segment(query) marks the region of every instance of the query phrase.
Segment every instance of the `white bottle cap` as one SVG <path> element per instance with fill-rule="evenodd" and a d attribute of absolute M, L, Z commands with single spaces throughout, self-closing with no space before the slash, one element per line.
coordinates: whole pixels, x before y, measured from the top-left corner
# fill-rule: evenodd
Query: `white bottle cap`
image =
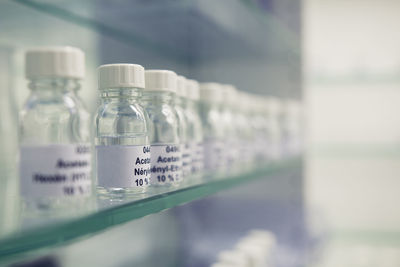
<path fill-rule="evenodd" d="M 215 83 L 201 83 L 200 86 L 200 99 L 203 101 L 213 103 L 221 103 L 223 99 L 223 88 L 221 84 Z"/>
<path fill-rule="evenodd" d="M 180 97 L 186 98 L 187 96 L 186 82 L 186 78 L 183 76 L 179 75 L 177 78 L 177 95 Z"/>
<path fill-rule="evenodd" d="M 145 91 L 171 92 L 176 93 L 177 89 L 177 75 L 175 72 L 167 70 L 146 70 L 145 73 Z"/>
<path fill-rule="evenodd" d="M 26 61 L 25 68 L 26 77 L 29 79 L 35 78 L 56 77 L 82 79 L 85 75 L 85 56 L 82 50 L 78 48 L 66 46 L 56 46 L 54 47 L 43 47 L 31 49 L 27 51 L 25 57 Z"/>
<path fill-rule="evenodd" d="M 144 68 L 140 65 L 134 64 L 108 64 L 106 65 L 101 65 L 98 69 L 98 85 L 99 89 L 114 88 L 144 88 L 145 86 Z"/>
<path fill-rule="evenodd" d="M 210 267 L 234 267 L 236 266 L 232 266 L 230 263 L 226 263 L 216 262 L 217 263 L 213 263 Z"/>
<path fill-rule="evenodd" d="M 226 264 L 230 264 L 230 266 L 249 266 L 251 263 L 249 257 L 243 252 L 239 250 L 224 250 L 224 251 L 219 252 L 217 257 L 219 262 Z"/>
<path fill-rule="evenodd" d="M 198 101 L 200 97 L 200 93 L 199 84 L 197 81 L 191 79 L 187 79 L 186 82 L 187 98 L 192 100 L 194 101 Z"/>
<path fill-rule="evenodd" d="M 244 253 L 249 257 L 252 264 L 251 266 L 265 266 L 267 263 L 269 255 L 268 256 L 268 251 L 267 251 L 259 244 L 250 239 L 246 238 L 243 238 L 245 239 L 240 240 L 236 246 L 236 249 Z"/>

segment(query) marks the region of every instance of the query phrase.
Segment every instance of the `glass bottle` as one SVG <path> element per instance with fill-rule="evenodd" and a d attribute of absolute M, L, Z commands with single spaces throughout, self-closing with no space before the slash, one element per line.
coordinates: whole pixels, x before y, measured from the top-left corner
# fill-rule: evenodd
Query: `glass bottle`
<path fill-rule="evenodd" d="M 186 104 L 185 104 L 188 123 L 188 130 L 189 148 L 191 152 L 192 168 L 191 176 L 194 183 L 199 182 L 201 178 L 203 170 L 203 132 L 201 120 L 199 114 L 198 108 L 199 94 L 199 85 L 197 81 L 189 79 L 186 79 L 186 85 L 187 95 Z"/>
<path fill-rule="evenodd" d="M 237 89 L 232 85 L 226 84 L 222 86 L 222 97 L 223 101 L 221 101 L 221 119 L 223 127 L 224 135 L 223 155 L 226 174 L 231 175 L 237 172 L 238 162 L 240 160 L 238 147 L 240 143 L 238 136 L 238 130 L 236 126 L 235 119 L 236 121 L 235 114 L 236 105 Z"/>
<path fill-rule="evenodd" d="M 302 148 L 301 118 L 302 120 L 300 103 L 295 100 L 288 100 L 283 101 L 282 106 L 282 117 L 281 121 L 282 129 L 282 150 L 283 157 L 291 157 L 300 155 Z"/>
<path fill-rule="evenodd" d="M 270 146 L 268 134 L 268 122 L 267 118 L 263 112 L 266 104 L 263 97 L 254 95 L 251 95 L 253 104 L 250 111 L 251 113 L 251 121 L 252 127 L 254 131 L 254 137 L 253 150 L 255 154 L 255 161 L 258 163 L 263 163 L 269 161 L 268 151 L 271 147 Z"/>
<path fill-rule="evenodd" d="M 253 166 L 253 130 L 250 123 L 249 114 L 249 104 L 248 94 L 243 92 L 238 92 L 238 96 L 236 100 L 236 104 L 237 108 L 235 113 L 235 117 L 236 125 L 239 141 L 238 148 L 241 159 L 240 164 L 236 167 L 242 172 L 250 171 Z"/>
<path fill-rule="evenodd" d="M 277 97 L 266 97 L 265 100 L 266 103 L 264 111 L 264 116 L 266 117 L 267 129 L 268 150 L 267 155 L 268 155 L 268 159 L 274 161 L 278 160 L 282 157 L 283 151 L 282 131 L 281 116 L 281 111 L 282 107 L 281 102 Z"/>
<path fill-rule="evenodd" d="M 186 94 L 187 96 L 186 85 L 186 78 L 182 76 L 178 76 L 177 81 L 177 92 L 175 100 L 175 109 L 177 113 L 178 119 L 178 128 L 180 144 L 180 148 L 182 155 L 182 173 L 183 181 L 191 175 L 192 165 L 191 158 L 191 154 L 189 142 L 189 129 L 188 125 L 189 123 L 188 118 L 186 112 L 186 105 L 187 101 Z"/>
<path fill-rule="evenodd" d="M 145 86 L 144 67 L 134 64 L 109 64 L 98 67 L 100 97 L 101 101 L 95 120 L 95 131 L 96 157 L 98 189 L 99 194 L 113 198 L 126 197 L 124 196 L 134 197 L 140 193 L 145 193 L 150 183 L 150 158 L 149 119 L 147 113 L 139 101 Z"/>
<path fill-rule="evenodd" d="M 0 236 L 3 236 L 14 230 L 18 225 L 19 195 L 17 166 L 16 162 L 18 151 L 18 122 L 18 115 L 13 87 L 14 71 L 14 61 L 12 60 L 14 53 L 14 49 L 9 47 L 0 45 L 0 146 L 2 150 L 0 154 Z"/>
<path fill-rule="evenodd" d="M 225 165 L 224 141 L 225 137 L 224 126 L 220 107 L 223 99 L 222 85 L 215 83 L 202 83 L 200 87 L 200 111 L 204 137 L 203 135 L 204 170 L 208 177 L 215 177 L 221 175 Z"/>
<path fill-rule="evenodd" d="M 73 201 L 80 200 L 91 195 L 92 189 L 90 137 L 90 124 L 89 115 L 83 106 L 78 105 L 74 92 L 80 86 L 80 82 L 84 76 L 84 54 L 80 49 L 71 47 L 45 47 L 31 50 L 26 53 L 26 76 L 29 80 L 30 94 L 20 114 L 19 132 L 20 148 L 20 184 L 21 194 L 27 205 L 37 208 L 50 208 L 68 205 Z"/>
<path fill-rule="evenodd" d="M 151 151 L 151 186 L 164 187 L 178 186 L 182 179 L 181 168 L 182 170 L 182 157 L 180 147 L 178 117 L 174 104 L 177 82 L 177 76 L 174 72 L 166 70 L 145 70 L 145 81 L 146 85 L 142 97 L 142 103 L 149 116 L 151 124 L 151 133 L 150 137 Z"/>

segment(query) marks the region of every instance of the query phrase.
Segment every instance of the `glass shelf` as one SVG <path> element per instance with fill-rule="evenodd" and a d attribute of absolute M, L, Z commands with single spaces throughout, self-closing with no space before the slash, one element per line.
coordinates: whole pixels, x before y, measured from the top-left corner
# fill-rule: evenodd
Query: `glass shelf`
<path fill-rule="evenodd" d="M 14 259 L 22 254 L 41 249 L 59 246 L 77 238 L 87 236 L 116 225 L 136 219 L 168 209 L 182 204 L 187 203 L 253 180 L 271 177 L 280 174 L 297 171 L 301 165 L 301 158 L 294 158 L 285 161 L 264 165 L 253 171 L 239 175 L 195 185 L 189 185 L 186 187 L 175 191 L 153 192 L 141 199 L 121 199 L 118 201 L 98 198 L 91 203 L 88 209 L 79 208 L 74 210 L 75 214 L 66 212 L 58 214 L 23 214 L 19 214 L 20 220 L 18 229 L 15 229 L 9 234 L 0 239 L 0 262 Z"/>
<path fill-rule="evenodd" d="M 142 48 L 163 57 L 179 62 L 188 63 L 200 60 L 212 60 L 216 58 L 245 57 L 253 56 L 257 58 L 263 55 L 268 57 L 270 61 L 277 57 L 290 57 L 292 53 L 296 54 L 300 45 L 297 29 L 292 29 L 291 24 L 297 25 L 297 23 L 290 23 L 282 20 L 261 6 L 257 6 L 254 1 L 246 0 L 202 0 L 132 1 L 120 1 L 94 0 L 86 1 L 72 0 L 68 1 L 34 0 L 13 0 L 15 2 L 88 29 L 130 45 Z"/>

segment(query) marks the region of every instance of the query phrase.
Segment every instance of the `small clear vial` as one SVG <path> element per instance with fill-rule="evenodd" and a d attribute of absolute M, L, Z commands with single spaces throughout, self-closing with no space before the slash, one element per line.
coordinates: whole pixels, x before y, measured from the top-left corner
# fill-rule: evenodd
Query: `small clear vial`
<path fill-rule="evenodd" d="M 265 105 L 264 114 L 267 132 L 268 148 L 267 155 L 269 160 L 274 161 L 281 159 L 283 152 L 282 132 L 281 115 L 282 106 L 281 102 L 278 98 L 274 97 L 266 97 L 265 100 L 266 104 Z"/>
<path fill-rule="evenodd" d="M 302 131 L 301 129 L 302 119 L 300 102 L 295 100 L 285 100 L 282 104 L 282 117 L 281 121 L 282 129 L 282 137 L 283 157 L 291 157 L 300 155 L 302 150 Z"/>
<path fill-rule="evenodd" d="M 269 161 L 268 153 L 268 149 L 270 149 L 270 145 L 268 142 L 269 138 L 268 137 L 268 124 L 267 119 L 263 112 L 264 107 L 265 103 L 263 98 L 259 96 L 254 95 L 250 95 L 251 101 L 253 104 L 249 107 L 250 117 L 250 121 L 254 134 L 253 150 L 255 155 L 254 160 L 257 163 L 263 163 Z"/>
<path fill-rule="evenodd" d="M 226 84 L 222 86 L 222 97 L 223 101 L 221 103 L 221 121 L 223 126 L 224 136 L 224 153 L 223 155 L 226 174 L 229 175 L 235 174 L 238 171 L 237 168 L 240 157 L 238 147 L 240 143 L 238 136 L 238 130 L 236 126 L 235 119 L 236 121 L 235 113 L 236 105 L 237 89 L 232 85 Z"/>
<path fill-rule="evenodd" d="M 101 102 L 96 114 L 95 125 L 96 163 L 97 171 L 98 193 L 104 196 L 108 196 L 112 198 L 127 197 L 134 197 L 138 194 L 146 192 L 149 185 L 151 176 L 150 169 L 150 145 L 149 118 L 145 110 L 139 101 L 141 97 L 145 84 L 144 67 L 134 64 L 109 64 L 98 67 L 100 97 Z"/>
<path fill-rule="evenodd" d="M 250 170 L 253 166 L 253 158 L 254 154 L 253 147 L 253 130 L 250 123 L 249 114 L 249 107 L 252 103 L 249 103 L 248 94 L 243 92 L 238 92 L 238 96 L 236 100 L 236 105 L 237 107 L 235 117 L 236 124 L 239 141 L 238 146 L 239 153 L 241 158 L 240 165 L 238 162 L 237 168 L 241 172 L 245 172 Z"/>
<path fill-rule="evenodd" d="M 146 86 L 141 99 L 143 105 L 149 116 L 151 125 L 150 129 L 151 159 L 151 185 L 157 187 L 175 187 L 179 185 L 182 179 L 182 156 L 180 148 L 178 116 L 174 104 L 176 94 L 177 76 L 174 72 L 167 70 L 145 70 L 145 80 Z"/>
<path fill-rule="evenodd" d="M 191 152 L 192 167 L 191 178 L 193 183 L 199 182 L 201 178 L 203 170 L 203 132 L 201 120 L 199 115 L 198 104 L 199 99 L 200 95 L 199 83 L 195 80 L 187 79 L 186 82 L 187 97 L 186 102 L 186 111 L 188 122 L 188 139 L 189 149 Z"/>
<path fill-rule="evenodd" d="M 182 176 L 184 180 L 191 175 L 192 168 L 191 153 L 189 141 L 189 137 L 190 135 L 189 130 L 189 126 L 188 128 L 189 123 L 186 111 L 187 96 L 186 83 L 186 78 L 182 76 L 177 76 L 177 91 L 175 101 L 175 109 L 177 113 L 178 119 L 178 128 L 180 144 L 180 148 L 182 156 Z"/>
<path fill-rule="evenodd" d="M 226 138 L 224 130 L 224 125 L 221 112 L 221 103 L 223 99 L 223 90 L 221 85 L 217 83 L 202 83 L 200 86 L 200 112 L 203 130 L 203 144 L 204 170 L 207 177 L 213 177 L 220 176 L 225 167 L 224 139 Z"/>
<path fill-rule="evenodd" d="M 20 189 L 26 205 L 41 209 L 67 207 L 73 203 L 80 203 L 92 194 L 91 160 L 90 129 L 89 114 L 76 97 L 75 92 L 81 87 L 80 82 L 84 76 L 84 54 L 80 49 L 72 47 L 44 47 L 26 51 L 26 76 L 29 80 L 30 94 L 20 115 L 19 129 L 20 153 Z"/>

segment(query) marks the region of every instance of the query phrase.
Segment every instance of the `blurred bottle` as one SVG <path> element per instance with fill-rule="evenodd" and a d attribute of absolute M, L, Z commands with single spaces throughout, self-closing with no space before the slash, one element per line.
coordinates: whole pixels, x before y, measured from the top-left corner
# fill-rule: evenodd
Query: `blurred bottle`
<path fill-rule="evenodd" d="M 221 119 L 223 127 L 224 135 L 224 141 L 223 156 L 224 160 L 225 170 L 228 175 L 234 174 L 238 172 L 237 168 L 240 157 L 238 149 L 240 142 L 238 137 L 238 133 L 235 121 L 235 114 L 237 93 L 237 89 L 232 85 L 226 84 L 222 86 L 222 97 L 223 101 L 221 101 Z"/>
<path fill-rule="evenodd" d="M 178 115 L 174 103 L 176 93 L 177 77 L 176 73 L 168 70 L 145 70 L 145 88 L 141 99 L 143 105 L 149 116 L 153 130 L 150 137 L 151 149 L 151 185 L 157 187 L 175 187 L 179 185 L 182 180 L 181 173 L 182 166 L 179 133 Z"/>
<path fill-rule="evenodd" d="M 10 232 L 16 225 L 19 197 L 18 199 L 17 158 L 17 148 L 18 136 L 17 132 L 18 118 L 18 114 L 12 89 L 13 85 L 13 69 L 14 65 L 12 60 L 14 51 L 10 48 L 0 46 L 0 150 L 1 148 L 0 158 L 0 236 Z"/>
<path fill-rule="evenodd" d="M 241 159 L 238 163 L 238 169 L 242 172 L 250 171 L 254 166 L 254 148 L 253 144 L 254 140 L 254 133 L 250 120 L 251 115 L 249 109 L 251 102 L 249 101 L 248 94 L 244 92 L 239 92 L 236 100 L 236 104 L 237 108 L 235 112 L 235 118 L 237 131 L 239 139 L 238 146 L 239 154 Z"/>
<path fill-rule="evenodd" d="M 72 47 L 44 47 L 30 50 L 26 54 L 26 76 L 29 80 L 30 94 L 21 112 L 20 121 L 20 187 L 26 206 L 39 209 L 58 208 L 63 207 L 67 208 L 89 202 L 92 191 L 90 135 L 90 116 L 76 97 L 76 93 L 85 72 L 84 54 L 80 49 Z"/>
<path fill-rule="evenodd" d="M 139 197 L 148 191 L 150 184 L 151 171 L 150 168 L 150 132 L 151 126 L 149 116 L 140 102 L 145 83 L 144 67 L 136 64 L 109 64 L 98 67 L 99 77 L 99 87 L 101 102 L 97 110 L 95 128 L 96 126 L 96 157 L 98 188 L 98 193 L 104 196 L 112 198 Z"/>
<path fill-rule="evenodd" d="M 201 120 L 199 114 L 198 103 L 200 96 L 200 91 L 198 82 L 194 80 L 188 79 L 186 81 L 187 98 L 186 103 L 186 112 L 188 120 L 189 145 L 191 153 L 192 167 L 191 179 L 195 182 L 199 182 L 201 179 L 204 166 L 203 165 L 203 132 Z"/>
<path fill-rule="evenodd" d="M 192 163 L 191 158 L 191 154 L 189 140 L 190 135 L 189 130 L 189 120 L 186 111 L 187 97 L 186 82 L 186 78 L 182 76 L 178 76 L 177 81 L 177 92 L 175 100 L 175 108 L 177 112 L 178 118 L 178 126 L 180 141 L 180 148 L 182 155 L 182 176 L 185 184 L 185 180 L 191 175 Z"/>
<path fill-rule="evenodd" d="M 283 102 L 282 113 L 282 137 L 283 157 L 290 157 L 297 156 L 301 154 L 303 145 L 302 126 L 302 112 L 300 102 L 295 100 L 287 100 Z"/>
<path fill-rule="evenodd" d="M 266 97 L 265 100 L 266 104 L 265 105 L 264 113 L 267 132 L 268 148 L 267 153 L 269 160 L 275 161 L 281 159 L 283 153 L 282 140 L 281 107 L 281 102 L 278 98 L 274 97 Z"/>
<path fill-rule="evenodd" d="M 225 137 L 224 129 L 224 125 L 220 108 L 222 100 L 223 94 L 221 85 L 216 83 L 202 83 L 200 87 L 200 115 L 202 122 L 203 131 L 204 135 L 203 148 L 204 165 L 205 173 L 207 173 L 207 177 L 215 177 L 221 175 L 225 167 L 224 164 L 224 141 Z"/>

